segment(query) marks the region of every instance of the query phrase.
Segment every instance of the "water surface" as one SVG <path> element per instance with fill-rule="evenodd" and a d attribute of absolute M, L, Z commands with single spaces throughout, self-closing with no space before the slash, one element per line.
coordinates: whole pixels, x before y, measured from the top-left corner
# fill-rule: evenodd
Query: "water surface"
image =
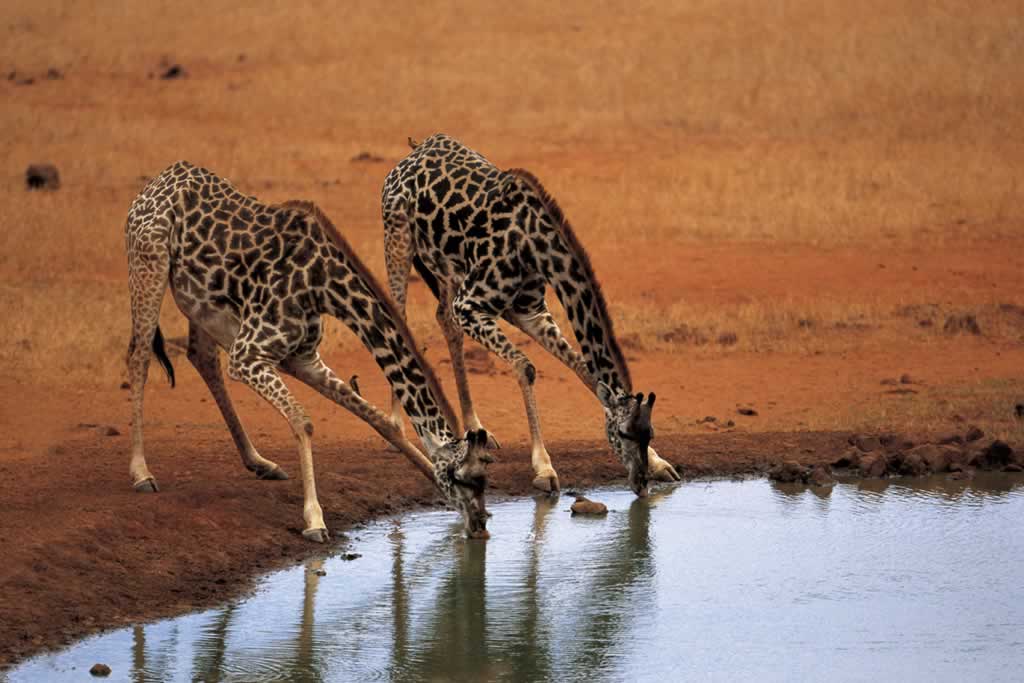
<path fill-rule="evenodd" d="M 102 661 L 114 670 L 109 680 L 239 681 L 658 680 L 1020 680 L 1024 655 L 1024 476 L 979 474 L 972 482 L 952 482 L 940 477 L 840 484 L 829 492 L 769 484 L 765 480 L 690 482 L 639 500 L 626 490 L 600 490 L 590 494 L 610 507 L 606 518 L 571 518 L 569 497 L 516 500 L 492 505 L 491 541 L 466 541 L 452 512 L 420 513 L 369 525 L 352 534 L 357 560 L 327 559 L 269 575 L 254 596 L 213 610 L 97 636 L 61 653 L 36 658 L 8 674 L 11 681 L 87 680 L 90 665 Z"/>

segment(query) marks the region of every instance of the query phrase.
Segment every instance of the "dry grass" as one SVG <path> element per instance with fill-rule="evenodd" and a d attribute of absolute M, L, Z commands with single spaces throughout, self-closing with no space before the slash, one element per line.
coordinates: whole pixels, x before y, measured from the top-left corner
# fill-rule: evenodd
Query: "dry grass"
<path fill-rule="evenodd" d="M 986 379 L 965 384 L 926 386 L 916 385 L 905 396 L 891 395 L 867 399 L 859 404 L 851 405 L 839 415 L 816 417 L 808 427 L 814 429 L 875 432 L 891 430 L 922 434 L 949 433 L 952 427 L 964 430 L 971 424 L 979 426 L 989 439 L 999 439 L 1016 444 L 1024 443 L 1024 419 L 1017 417 L 1014 408 L 1024 394 L 1024 379 Z"/>
<path fill-rule="evenodd" d="M 1021 235 L 1023 196 L 1018 170 L 1024 155 L 1023 15 L 1017 2 L 784 2 L 642 2 L 625 6 L 531 2 L 497 5 L 399 3 L 342 7 L 328 2 L 261 3 L 131 2 L 83 3 L 10 0 L 0 32 L 0 70 L 37 79 L 32 86 L 2 80 L 0 202 L 0 314 L 13 332 L 0 338 L 2 363 L 67 382 L 120 373 L 128 328 L 122 226 L 127 207 L 143 181 L 179 157 L 206 165 L 268 201 L 307 197 L 322 205 L 377 274 L 383 271 L 378 189 L 389 167 L 406 152 L 405 138 L 443 130 L 457 135 L 502 165 L 534 169 L 567 210 L 585 243 L 607 261 L 620 244 L 650 244 L 667 251 L 690 243 L 756 241 L 826 247 L 888 243 L 951 249 Z M 728 306 L 615 300 L 619 331 L 634 349 L 667 349 L 695 343 L 716 351 L 831 351 L 886 338 L 884 330 L 932 335 L 882 302 L 853 294 L 842 299 L 756 300 Z M 25 193 L 21 173 L 36 160 L 57 163 L 65 185 L 58 193 Z M 977 302 L 985 334 L 1021 339 L 1009 312 L 983 320 L 997 301 Z M 426 342 L 439 340 L 430 305 L 411 308 L 413 330 Z M 168 82 L 155 77 L 165 56 L 184 65 L 189 77 Z M 184 334 L 184 323 L 168 301 L 163 320 L 169 336 Z M 329 327 L 328 351 L 353 347 L 356 341 Z M 350 163 L 363 150 L 385 158 L 383 163 Z M 64 71 L 64 80 L 45 80 L 49 66 Z M 924 305 L 933 299 L 929 293 L 902 305 Z"/>

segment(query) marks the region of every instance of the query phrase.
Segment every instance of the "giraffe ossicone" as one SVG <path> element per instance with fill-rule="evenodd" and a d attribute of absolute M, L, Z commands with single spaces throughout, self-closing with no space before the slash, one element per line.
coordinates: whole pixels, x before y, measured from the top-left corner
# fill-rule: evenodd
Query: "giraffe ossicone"
<path fill-rule="evenodd" d="M 605 413 L 607 440 L 627 469 L 631 486 L 638 495 L 646 495 L 648 478 L 676 481 L 680 475 L 650 447 L 650 416 L 653 398 L 645 405 L 642 394 L 633 394 L 628 365 L 617 341 L 607 305 L 587 255 L 557 203 L 530 172 L 518 168 L 504 172 L 476 152 L 443 133 L 434 135 L 412 146 L 412 151 L 387 175 L 382 192 L 385 252 L 391 295 L 404 316 L 409 272 L 414 266 L 438 299 L 437 318 L 448 344 L 465 426 L 472 429 L 481 427 L 470 393 L 461 346 L 464 333 L 504 360 L 515 371 L 527 413 L 535 487 L 554 492 L 560 485 L 543 440 L 533 386 L 536 380 L 536 368 L 497 325 L 500 318 L 512 323 L 572 370 L 597 397 Z M 580 350 L 576 351 L 558 328 L 545 303 L 545 290 L 551 286 L 567 314 Z M 399 400 L 392 396 L 392 423 L 400 424 Z"/>
<path fill-rule="evenodd" d="M 457 423 L 442 388 L 393 303 L 325 215 L 312 203 L 294 201 L 270 206 L 239 192 L 227 181 L 187 162 L 176 162 L 151 181 L 133 201 L 126 223 L 132 326 L 128 360 L 133 415 L 130 471 L 136 491 L 160 490 L 145 461 L 143 446 L 143 392 L 152 351 L 173 379 L 173 369 L 164 351 L 158 323 L 161 303 L 168 285 L 179 308 L 189 321 L 188 357 L 211 391 L 246 467 L 262 479 L 287 479 L 281 468 L 258 454 L 236 414 L 223 382 L 218 346 L 228 353 L 228 376 L 246 384 L 277 409 L 288 422 L 298 443 L 304 498 L 305 538 L 325 542 L 329 536 L 316 493 L 312 454 L 313 424 L 280 377 L 282 372 L 302 381 L 367 422 L 406 456 L 462 514 L 467 536 L 486 537 L 486 466 L 490 459 L 476 431 L 456 439 Z M 380 410 L 363 399 L 356 388 L 338 378 L 319 356 L 323 315 L 335 316 L 356 334 L 381 368 L 430 456 L 424 456 Z"/>

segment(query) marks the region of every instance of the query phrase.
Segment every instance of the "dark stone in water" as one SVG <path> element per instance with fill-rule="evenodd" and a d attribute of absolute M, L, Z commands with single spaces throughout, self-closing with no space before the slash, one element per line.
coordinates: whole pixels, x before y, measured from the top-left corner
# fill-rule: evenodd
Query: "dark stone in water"
<path fill-rule="evenodd" d="M 871 478 L 878 478 L 885 475 L 887 467 L 887 462 L 885 457 L 879 453 L 868 453 L 861 457 L 859 464 L 860 472 L 862 477 Z"/>
<path fill-rule="evenodd" d="M 952 455 L 951 451 L 955 452 L 957 450 L 952 448 L 933 444 L 924 444 L 910 450 L 907 454 L 916 456 L 915 463 L 916 465 L 916 459 L 920 459 L 927 471 L 936 472 L 943 472 L 947 471 L 952 460 Z"/>
<path fill-rule="evenodd" d="M 829 467 L 825 465 L 817 465 L 812 471 L 810 475 L 810 483 L 814 486 L 823 487 L 835 484 L 835 480 Z"/>
<path fill-rule="evenodd" d="M 582 496 L 577 496 L 575 501 L 570 508 L 573 515 L 584 515 L 597 516 L 607 514 L 607 507 L 602 503 L 590 500 Z"/>
<path fill-rule="evenodd" d="M 100 677 L 105 677 L 110 675 L 112 671 L 108 665 L 100 663 L 95 663 L 88 672 L 93 676 Z"/>
<path fill-rule="evenodd" d="M 899 470 L 901 474 L 912 476 L 922 476 L 928 472 L 929 468 L 923 457 L 918 453 L 912 452 L 905 455 L 902 460 Z"/>
<path fill-rule="evenodd" d="M 808 477 L 807 468 L 797 461 L 793 460 L 787 460 L 769 470 L 768 475 L 769 479 L 781 483 L 806 483 Z"/>
<path fill-rule="evenodd" d="M 986 470 L 995 470 L 1002 469 L 1013 461 L 1014 455 L 1013 449 L 1003 441 L 995 440 L 978 454 L 974 464 L 981 469 Z"/>
<path fill-rule="evenodd" d="M 360 558 L 362 555 L 359 553 L 354 553 L 351 552 L 347 553 L 341 554 L 341 558 L 345 561 L 351 561 Z"/>

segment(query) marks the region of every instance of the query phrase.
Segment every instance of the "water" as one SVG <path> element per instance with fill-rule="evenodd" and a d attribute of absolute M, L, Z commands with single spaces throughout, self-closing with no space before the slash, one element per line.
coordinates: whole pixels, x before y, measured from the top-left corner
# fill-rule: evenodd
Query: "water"
<path fill-rule="evenodd" d="M 572 499 L 528 499 L 492 504 L 491 541 L 466 541 L 452 512 L 420 513 L 367 526 L 354 534 L 355 561 L 331 558 L 267 576 L 256 595 L 221 608 L 98 636 L 63 652 L 34 659 L 8 674 L 11 681 L 87 681 L 89 666 L 100 661 L 112 667 L 110 680 L 241 681 L 652 680 L 790 681 L 967 680 L 1021 680 L 1024 667 L 1024 476 L 981 474 L 969 483 L 936 478 L 839 484 L 829 493 L 752 481 L 691 482 L 638 501 L 624 489 L 592 492 L 611 510 L 606 518 L 572 518 L 567 511 Z"/>

